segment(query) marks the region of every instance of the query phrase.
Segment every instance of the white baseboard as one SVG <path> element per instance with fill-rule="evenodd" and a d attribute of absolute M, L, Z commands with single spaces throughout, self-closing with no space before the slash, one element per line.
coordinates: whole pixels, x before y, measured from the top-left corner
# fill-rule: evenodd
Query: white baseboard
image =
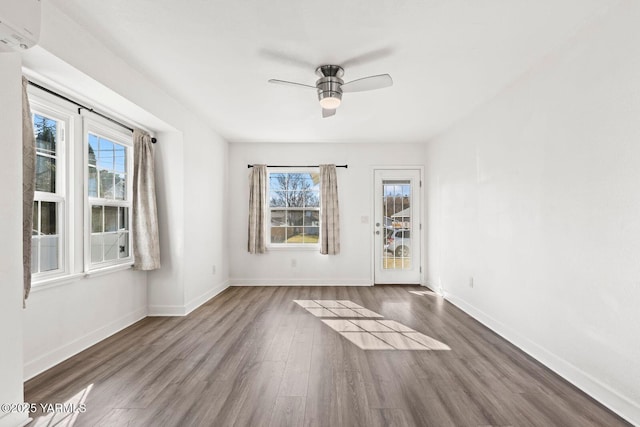
<path fill-rule="evenodd" d="M 111 322 L 106 325 L 84 335 L 73 341 L 63 345 L 33 360 L 26 362 L 24 366 L 24 380 L 26 381 L 97 343 L 144 318 L 148 315 L 145 307 L 121 317 Z"/>
<path fill-rule="evenodd" d="M 512 328 L 502 323 L 460 298 L 445 292 L 444 298 L 472 317 L 477 320 L 526 353 L 596 400 L 634 425 L 640 425 L 640 404 L 621 394 L 571 363 L 520 334 Z"/>
<path fill-rule="evenodd" d="M 217 295 L 222 292 L 230 286 L 229 282 L 228 280 L 204 293 L 200 296 L 193 299 L 186 304 L 185 311 L 185 315 L 190 313 L 213 298 Z"/>
<path fill-rule="evenodd" d="M 11 412 L 9 413 L 0 413 L 0 427 L 22 427 L 27 425 L 32 419 L 28 417 L 28 414 L 15 412 Z M 7 403 L 6 401 L 2 403 Z"/>
<path fill-rule="evenodd" d="M 225 281 L 190 301 L 183 306 L 179 305 L 152 305 L 148 307 L 148 316 L 164 316 L 168 317 L 175 316 L 185 316 L 193 311 L 226 289 L 230 286 L 229 281 Z"/>
<path fill-rule="evenodd" d="M 369 280 L 355 280 L 351 279 L 345 280 L 308 279 L 307 279 L 230 279 L 230 286 L 373 286 L 373 283 Z"/>
<path fill-rule="evenodd" d="M 149 305 L 148 308 L 148 316 L 164 316 L 168 317 L 175 316 L 185 316 L 185 306 L 179 305 Z"/>

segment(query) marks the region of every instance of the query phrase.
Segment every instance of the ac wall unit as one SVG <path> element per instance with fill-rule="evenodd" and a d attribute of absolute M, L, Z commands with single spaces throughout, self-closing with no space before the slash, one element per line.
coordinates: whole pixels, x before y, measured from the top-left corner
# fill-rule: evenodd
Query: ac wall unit
<path fill-rule="evenodd" d="M 41 18 L 41 0 L 0 0 L 0 50 L 9 50 L 7 48 L 18 50 L 23 50 L 34 46 L 38 42 L 40 34 Z"/>

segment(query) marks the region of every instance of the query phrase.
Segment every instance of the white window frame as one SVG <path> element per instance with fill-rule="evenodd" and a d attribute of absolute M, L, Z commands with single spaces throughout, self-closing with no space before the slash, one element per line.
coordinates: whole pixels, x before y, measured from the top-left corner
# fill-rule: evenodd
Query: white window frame
<path fill-rule="evenodd" d="M 132 231 L 131 233 L 132 217 L 133 165 L 133 138 L 130 132 L 101 119 L 87 115 L 83 115 L 83 160 L 84 182 L 84 272 L 93 272 L 117 266 L 133 265 Z M 109 140 L 125 147 L 127 158 L 125 167 L 127 176 L 126 185 L 126 200 L 104 199 L 97 197 L 89 197 L 89 149 L 89 133 Z M 91 238 L 92 234 L 91 219 L 91 210 L 94 205 L 104 206 L 127 207 L 129 228 L 128 240 L 129 255 L 125 258 L 96 262 L 91 262 Z"/>
<path fill-rule="evenodd" d="M 321 196 L 322 192 L 320 187 L 318 193 L 319 206 L 316 208 L 288 208 L 276 207 L 272 208 L 270 205 L 270 195 L 271 191 L 270 184 L 270 178 L 272 174 L 279 174 L 314 173 L 319 175 L 319 168 L 313 167 L 304 167 L 300 168 L 267 168 L 267 199 L 266 218 L 265 222 L 267 229 L 265 234 L 267 239 L 266 246 L 269 250 L 319 250 L 322 236 L 321 217 L 320 207 L 321 205 Z M 272 243 L 271 238 L 272 220 L 271 216 L 272 210 L 312 210 L 318 212 L 318 243 Z M 322 184 L 319 181 L 318 186 Z"/>
<path fill-rule="evenodd" d="M 51 193 L 38 191 L 34 191 L 34 202 L 57 202 L 57 215 L 58 255 L 58 268 L 54 270 L 32 273 L 32 286 L 36 287 L 40 284 L 70 274 L 73 268 L 72 246 L 73 238 L 73 229 L 70 225 L 73 213 L 72 203 L 73 197 L 73 190 L 68 184 L 73 181 L 73 152 L 74 114 L 71 110 L 60 105 L 56 100 L 50 99 L 45 95 L 35 94 L 30 90 L 28 95 L 32 114 L 32 123 L 35 115 L 39 115 L 56 120 L 62 126 L 58 131 L 56 146 L 56 193 Z M 39 254 L 38 263 L 42 260 Z"/>

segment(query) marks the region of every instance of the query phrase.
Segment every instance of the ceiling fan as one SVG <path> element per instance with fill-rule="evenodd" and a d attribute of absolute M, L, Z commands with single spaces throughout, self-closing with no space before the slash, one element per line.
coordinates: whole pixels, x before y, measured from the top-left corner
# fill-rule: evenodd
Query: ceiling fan
<path fill-rule="evenodd" d="M 336 110 L 341 103 L 343 93 L 374 90 L 392 86 L 393 80 L 389 74 L 383 74 L 365 77 L 345 83 L 342 79 L 344 72 L 342 67 L 335 65 L 322 65 L 315 70 L 316 74 L 320 77 L 316 82 L 315 86 L 299 83 L 275 79 L 267 80 L 271 83 L 287 85 L 304 88 L 313 89 L 317 91 L 319 101 L 322 108 L 322 117 L 325 118 L 335 115 Z"/>

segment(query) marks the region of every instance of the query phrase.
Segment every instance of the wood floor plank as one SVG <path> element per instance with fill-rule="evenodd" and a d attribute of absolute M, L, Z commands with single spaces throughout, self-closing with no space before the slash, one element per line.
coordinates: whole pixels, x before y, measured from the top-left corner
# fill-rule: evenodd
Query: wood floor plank
<path fill-rule="evenodd" d="M 43 425 L 106 426 L 401 426 L 625 426 L 629 424 L 439 296 L 412 294 L 417 288 L 409 286 L 344 287 L 291 287 L 231 287 L 189 315 L 172 318 L 149 317 L 114 335 L 25 383 L 25 401 L 36 403 L 67 403 L 85 399 L 87 411 L 73 416 L 37 412 L 32 425 Z M 363 350 L 293 300 L 321 300 L 348 301 L 384 316 L 384 320 L 413 330 L 449 346 L 450 350 Z"/>
<path fill-rule="evenodd" d="M 277 398 L 269 425 L 271 427 L 298 427 L 304 424 L 305 404 L 306 398 L 301 396 L 280 396 Z"/>

